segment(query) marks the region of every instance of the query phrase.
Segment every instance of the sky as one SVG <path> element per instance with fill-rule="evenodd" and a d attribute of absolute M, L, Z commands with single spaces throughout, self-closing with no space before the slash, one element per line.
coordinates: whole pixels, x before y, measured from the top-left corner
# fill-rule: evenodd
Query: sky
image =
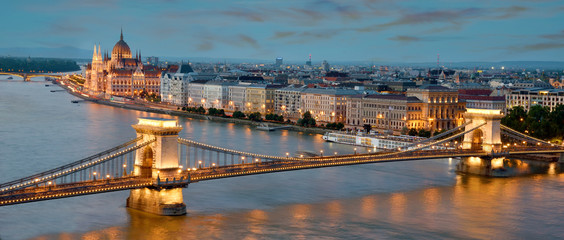
<path fill-rule="evenodd" d="M 282 1 L 224 0 L 189 1 L 173 0 L 141 0 L 131 1 L 109 0 L 26 0 L 22 1 L 3 1 L 0 25 L 3 31 L 0 40 L 0 48 L 25 47 L 44 48 L 73 47 L 92 50 L 94 44 L 99 44 L 108 52 L 119 39 L 120 29 L 123 28 L 124 39 L 133 51 L 140 50 L 144 56 L 165 56 L 186 58 L 197 57 L 220 59 L 227 58 L 273 60 L 277 57 L 283 57 L 285 61 L 306 61 L 310 53 L 314 62 L 323 61 L 428 62 L 436 62 L 438 53 L 442 62 L 481 61 L 564 61 L 564 1 L 538 0 L 531 1 L 519 0 L 424 0 L 286 0 Z"/>

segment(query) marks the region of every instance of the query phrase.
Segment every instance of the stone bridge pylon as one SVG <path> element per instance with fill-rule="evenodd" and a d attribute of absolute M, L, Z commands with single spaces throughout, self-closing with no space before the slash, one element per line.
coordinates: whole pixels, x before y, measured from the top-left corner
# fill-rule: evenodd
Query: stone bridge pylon
<path fill-rule="evenodd" d="M 178 144 L 178 134 L 182 129 L 174 119 L 152 118 L 139 118 L 139 122 L 131 126 L 137 131 L 137 137 L 142 137 L 144 141 L 156 140 L 150 144 L 137 150 L 133 175 L 144 178 L 149 178 L 156 183 L 178 177 L 177 172 L 179 168 Z M 131 208 L 160 215 L 181 215 L 186 214 L 186 206 L 183 200 L 182 188 L 176 187 L 159 187 L 158 184 L 152 186 L 139 189 L 132 189 L 127 200 L 127 206 Z"/>
<path fill-rule="evenodd" d="M 501 110 L 487 109 L 475 109 L 469 108 L 465 114 L 464 112 L 464 117 L 467 122 L 471 121 L 466 127 L 466 129 L 472 129 L 481 126 L 470 133 L 465 134 L 462 147 L 464 149 L 472 149 L 477 150 L 481 149 L 487 152 L 496 151 L 496 152 L 501 151 L 502 147 L 501 136 L 500 132 L 501 124 L 500 120 L 504 116 L 501 112 Z"/>

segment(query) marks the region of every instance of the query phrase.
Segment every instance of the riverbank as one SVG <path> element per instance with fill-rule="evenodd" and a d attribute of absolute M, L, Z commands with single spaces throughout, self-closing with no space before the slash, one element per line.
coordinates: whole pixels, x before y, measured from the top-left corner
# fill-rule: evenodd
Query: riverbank
<path fill-rule="evenodd" d="M 142 105 L 138 103 L 124 103 L 102 99 L 93 98 L 76 91 L 69 87 L 68 83 L 64 84 L 59 83 L 62 80 L 55 80 L 53 83 L 63 88 L 70 94 L 74 96 L 85 100 L 91 102 L 105 105 L 115 107 L 134 110 L 175 116 L 214 121 L 249 125 L 253 126 L 257 126 L 264 123 L 264 122 L 257 122 L 245 119 L 241 119 L 229 117 L 223 117 L 207 115 L 204 115 L 171 109 L 167 109 L 163 106 L 154 106 L 157 104 L 151 104 L 147 103 Z M 269 125 L 274 127 L 291 126 L 287 128 L 287 130 L 315 134 L 324 134 L 330 130 L 318 128 L 308 128 L 294 125 L 290 125 L 283 123 L 266 122 Z"/>

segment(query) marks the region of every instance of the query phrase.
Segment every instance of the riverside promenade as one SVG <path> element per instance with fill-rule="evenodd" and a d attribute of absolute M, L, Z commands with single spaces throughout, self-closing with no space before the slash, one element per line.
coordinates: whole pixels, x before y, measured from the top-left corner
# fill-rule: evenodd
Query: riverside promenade
<path fill-rule="evenodd" d="M 167 115 L 185 117 L 189 118 L 233 123 L 250 125 L 255 126 L 259 126 L 265 122 L 258 122 L 245 119 L 241 119 L 229 117 L 223 117 L 190 113 L 185 111 L 177 110 L 177 106 L 147 102 L 143 102 L 135 101 L 137 102 L 126 103 L 97 98 L 92 97 L 78 90 L 78 87 L 71 82 L 63 79 L 59 80 L 53 80 L 52 82 L 66 90 L 70 94 L 74 96 L 90 102 L 116 107 L 121 108 Z M 307 133 L 318 134 L 323 134 L 329 131 L 328 129 L 316 128 L 309 128 L 293 125 L 289 125 L 286 123 L 282 123 L 268 122 L 268 125 L 274 127 L 284 127 L 288 130 Z"/>

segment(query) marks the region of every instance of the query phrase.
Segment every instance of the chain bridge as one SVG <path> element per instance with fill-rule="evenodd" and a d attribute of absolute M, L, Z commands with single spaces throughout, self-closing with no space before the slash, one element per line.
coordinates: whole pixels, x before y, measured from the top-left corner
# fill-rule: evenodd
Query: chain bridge
<path fill-rule="evenodd" d="M 564 148 L 521 133 L 499 124 L 501 112 L 475 111 L 469 110 L 465 115 L 466 123 L 456 128 L 423 141 L 414 143 L 406 147 L 388 151 L 370 153 L 307 157 L 283 156 L 276 156 L 229 149 L 178 137 L 178 133 L 182 130 L 176 120 L 155 118 L 139 118 L 139 122 L 131 126 L 137 131 L 137 137 L 120 145 L 68 164 L 36 174 L 0 184 L 0 206 L 26 203 L 115 191 L 130 190 L 127 206 L 136 209 L 161 215 L 181 215 L 187 213 L 181 190 L 190 184 L 210 180 L 250 175 L 318 168 L 363 164 L 449 158 L 459 158 L 463 161 L 470 159 L 481 159 L 483 166 L 489 165 L 492 159 L 527 154 L 561 153 L 560 161 L 564 161 Z M 502 135 L 506 141 L 502 143 Z"/>
<path fill-rule="evenodd" d="M 37 73 L 19 72 L 0 72 L 0 75 L 8 75 L 15 76 L 23 78 L 24 81 L 27 82 L 31 81 L 31 78 L 36 77 L 44 77 L 61 78 L 61 75 L 59 74 L 41 73 Z"/>

